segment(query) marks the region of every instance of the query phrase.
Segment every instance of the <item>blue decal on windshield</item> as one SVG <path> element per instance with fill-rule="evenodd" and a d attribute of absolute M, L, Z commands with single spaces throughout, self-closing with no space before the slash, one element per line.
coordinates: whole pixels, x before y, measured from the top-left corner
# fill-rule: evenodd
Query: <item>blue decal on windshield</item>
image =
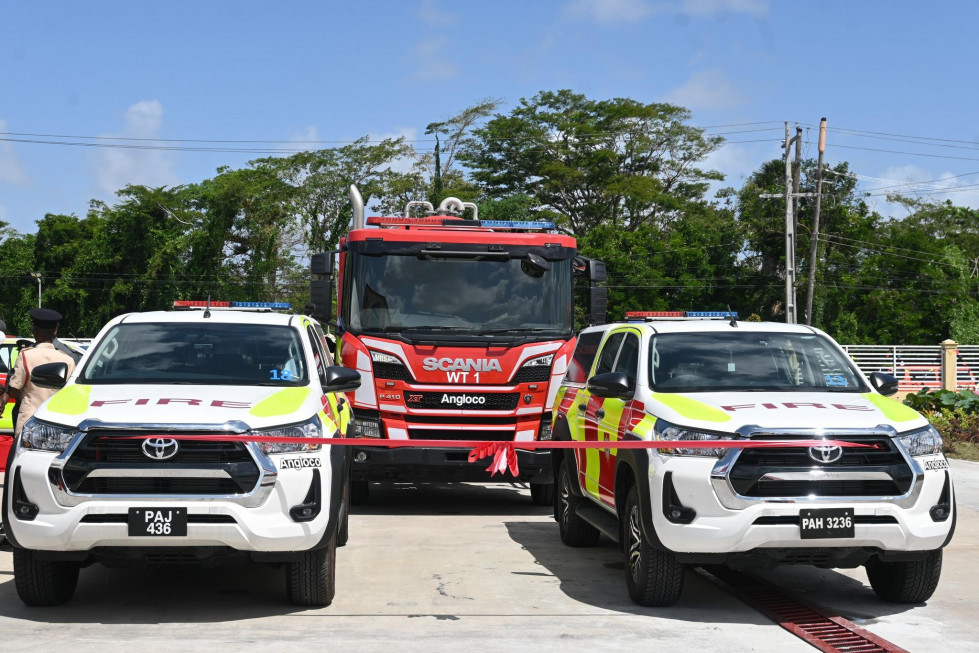
<path fill-rule="evenodd" d="M 840 375 L 826 374 L 824 376 L 827 386 L 832 387 L 846 387 L 848 384 L 844 376 Z"/>
<path fill-rule="evenodd" d="M 293 377 L 293 373 L 288 369 L 280 371 L 273 369 L 270 372 L 270 380 L 277 380 L 290 381 Z"/>

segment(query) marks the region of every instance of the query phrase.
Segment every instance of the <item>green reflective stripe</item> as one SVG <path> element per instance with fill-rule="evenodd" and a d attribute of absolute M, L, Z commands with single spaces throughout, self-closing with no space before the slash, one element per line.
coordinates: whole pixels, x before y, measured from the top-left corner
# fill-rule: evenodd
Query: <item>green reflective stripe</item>
<path fill-rule="evenodd" d="M 597 498 L 600 496 L 597 476 L 600 472 L 600 468 L 601 464 L 599 450 L 590 448 L 585 450 L 586 461 L 585 470 L 585 490 L 591 495 Z M 594 472 L 594 477 L 591 473 Z"/>
<path fill-rule="evenodd" d="M 631 431 L 645 440 L 652 439 L 653 430 L 656 420 L 656 418 L 650 415 L 645 415 Z"/>
<path fill-rule="evenodd" d="M 619 438 L 620 424 L 625 404 L 622 400 L 606 400 L 603 405 L 606 412 L 605 416 L 599 421 L 598 436 L 598 440 L 617 441 Z M 609 449 L 609 455 L 613 456 L 617 456 L 617 449 Z"/>
<path fill-rule="evenodd" d="M 690 419 L 713 422 L 726 422 L 732 419 L 730 415 L 720 409 L 703 402 L 684 396 L 675 394 L 655 393 L 648 397 L 676 411 L 680 416 Z"/>
<path fill-rule="evenodd" d="M 90 395 L 93 386 L 73 384 L 66 387 L 56 393 L 49 401 L 47 405 L 48 410 L 61 414 L 70 415 L 79 415 L 85 413 L 88 408 Z"/>
<path fill-rule="evenodd" d="M 319 416 L 323 425 L 324 437 L 330 437 L 339 430 L 336 424 L 325 411 L 320 411 Z"/>
<path fill-rule="evenodd" d="M 921 417 L 919 413 L 907 406 L 885 396 L 873 393 L 866 393 L 860 395 L 873 404 L 883 413 L 886 418 L 896 422 L 903 422 L 915 420 Z"/>
<path fill-rule="evenodd" d="M 285 388 L 255 405 L 249 412 L 252 416 L 261 417 L 272 417 L 296 412 L 307 398 L 310 391 L 308 387 L 294 387 L 292 388 Z"/>

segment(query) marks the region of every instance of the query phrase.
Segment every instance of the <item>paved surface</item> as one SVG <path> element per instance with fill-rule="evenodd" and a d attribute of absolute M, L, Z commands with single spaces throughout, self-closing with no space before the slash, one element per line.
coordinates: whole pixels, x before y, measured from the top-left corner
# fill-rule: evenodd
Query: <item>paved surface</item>
<path fill-rule="evenodd" d="M 26 608 L 18 599 L 13 582 L 11 553 L 0 551 L 0 632 L 4 651 L 71 649 L 72 653 L 130 649 L 179 651 L 258 649 L 283 650 L 318 649 L 354 651 L 451 651 L 480 650 L 527 651 L 702 650 L 794 652 L 815 650 L 733 598 L 695 571 L 687 571 L 685 590 L 678 605 L 665 609 L 640 608 L 628 601 L 620 553 L 607 541 L 592 549 L 572 549 L 562 545 L 547 509 L 531 506 L 528 490 L 507 485 L 406 486 L 372 490 L 371 503 L 351 516 L 350 544 L 338 551 L 337 598 L 328 609 L 302 610 L 285 603 L 282 570 L 250 564 L 213 569 L 187 568 L 108 569 L 96 565 L 82 570 L 76 597 L 63 608 Z M 979 597 L 979 464 L 953 463 L 961 511 L 956 537 L 946 551 L 945 571 L 937 594 L 924 606 L 895 606 L 877 601 L 862 570 L 833 571 L 799 567 L 782 568 L 766 575 L 779 586 L 850 619 L 910 651 L 979 651 L 979 627 L 974 616 Z"/>

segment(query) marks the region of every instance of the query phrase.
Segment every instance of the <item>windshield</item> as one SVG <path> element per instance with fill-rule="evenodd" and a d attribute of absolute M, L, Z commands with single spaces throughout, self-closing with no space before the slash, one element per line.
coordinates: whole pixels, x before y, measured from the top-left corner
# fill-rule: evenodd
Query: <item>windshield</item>
<path fill-rule="evenodd" d="M 570 259 L 548 261 L 544 267 L 532 265 L 527 259 L 479 260 L 472 258 L 447 258 L 431 259 L 410 255 L 369 256 L 351 252 L 347 260 L 347 281 L 345 285 L 343 315 L 347 328 L 354 332 L 418 330 L 476 333 L 514 333 L 544 331 L 568 335 L 572 328 L 572 273 Z"/>
<path fill-rule="evenodd" d="M 769 391 L 868 392 L 852 362 L 827 339 L 815 334 L 796 334 L 737 332 L 733 330 L 725 333 L 694 333 L 658 335 L 652 339 L 649 360 L 651 387 L 659 392 Z"/>
<path fill-rule="evenodd" d="M 95 384 L 187 384 L 296 386 L 307 384 L 306 364 L 298 332 L 286 326 L 216 323 L 171 323 L 138 323 L 117 325 L 97 344 L 80 377 L 80 382 Z"/>

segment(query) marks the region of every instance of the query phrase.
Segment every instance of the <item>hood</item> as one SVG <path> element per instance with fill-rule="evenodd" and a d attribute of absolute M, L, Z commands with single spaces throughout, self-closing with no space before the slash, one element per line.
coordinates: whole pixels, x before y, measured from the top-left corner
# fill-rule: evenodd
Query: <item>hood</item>
<path fill-rule="evenodd" d="M 774 392 L 726 392 L 722 393 L 652 393 L 646 400 L 646 412 L 679 425 L 723 432 L 733 432 L 744 426 L 751 425 L 774 429 L 872 429 L 880 425 L 890 425 L 899 433 L 926 425 L 928 421 L 915 411 L 895 400 L 876 393 Z"/>
<path fill-rule="evenodd" d="M 70 384 L 57 393 L 40 407 L 35 414 L 38 419 L 68 426 L 76 426 L 83 420 L 96 419 L 109 423 L 146 424 L 221 424 L 234 420 L 244 422 L 254 429 L 297 422 L 309 417 L 321 408 L 309 386 L 294 387 L 182 385 L 100 385 Z"/>

